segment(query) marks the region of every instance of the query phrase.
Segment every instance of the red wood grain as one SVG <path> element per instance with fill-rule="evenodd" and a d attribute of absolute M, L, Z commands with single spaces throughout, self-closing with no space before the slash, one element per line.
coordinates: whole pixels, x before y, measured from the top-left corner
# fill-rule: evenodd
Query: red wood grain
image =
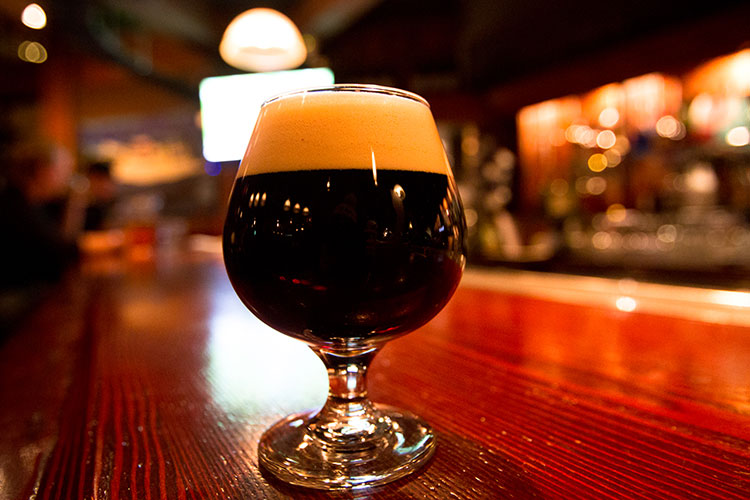
<path fill-rule="evenodd" d="M 326 393 L 323 367 L 308 349 L 260 325 L 238 302 L 216 257 L 189 255 L 143 263 L 122 262 L 105 272 L 84 269 L 59 286 L 0 348 L 0 498 L 188 499 L 211 498 L 749 498 L 750 486 L 750 328 L 551 301 L 464 287 L 438 317 L 420 330 L 388 344 L 371 369 L 370 390 L 373 400 L 410 409 L 427 419 L 438 432 L 439 448 L 431 462 L 420 473 L 379 488 L 330 494 L 284 485 L 257 468 L 257 440 L 266 427 L 287 413 L 320 406 Z"/>

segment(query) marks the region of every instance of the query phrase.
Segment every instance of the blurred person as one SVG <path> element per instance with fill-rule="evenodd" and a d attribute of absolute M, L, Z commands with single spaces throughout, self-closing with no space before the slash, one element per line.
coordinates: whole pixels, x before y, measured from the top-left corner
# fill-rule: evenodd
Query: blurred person
<path fill-rule="evenodd" d="M 77 258 L 76 234 L 80 228 L 82 216 L 76 213 L 76 204 L 70 196 L 74 162 L 69 152 L 60 146 L 42 142 L 13 145 L 0 163 L 0 228 L 5 243 L 0 247 L 0 290 L 4 291 L 22 287 L 51 282 L 59 279 L 64 271 Z"/>
<path fill-rule="evenodd" d="M 111 175 L 111 162 L 104 160 L 91 161 L 86 169 L 86 177 L 88 184 L 87 202 L 85 212 L 85 217 L 83 229 L 86 231 L 97 231 L 110 228 L 112 224 L 113 212 L 116 201 L 118 188 Z"/>
<path fill-rule="evenodd" d="M 125 240 L 123 228 L 123 209 L 121 201 L 120 187 L 115 181 L 111 173 L 111 162 L 107 160 L 93 160 L 84 168 L 85 176 L 81 176 L 81 202 L 82 210 L 81 231 L 77 239 L 80 252 L 84 258 L 100 256 L 112 256 L 123 247 Z"/>

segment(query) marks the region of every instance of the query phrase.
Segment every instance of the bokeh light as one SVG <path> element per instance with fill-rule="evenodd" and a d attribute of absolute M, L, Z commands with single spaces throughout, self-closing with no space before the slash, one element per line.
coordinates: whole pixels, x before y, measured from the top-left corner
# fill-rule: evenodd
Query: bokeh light
<path fill-rule="evenodd" d="M 637 302 L 634 298 L 627 296 L 622 296 L 617 299 L 615 304 L 617 309 L 624 312 L 630 312 L 634 311 L 637 307 Z"/>
<path fill-rule="evenodd" d="M 595 153 L 590 156 L 588 160 L 588 167 L 591 171 L 596 172 L 601 172 L 606 168 L 608 163 L 606 158 L 603 154 L 599 153 Z"/>
<path fill-rule="evenodd" d="M 672 224 L 664 224 L 659 227 L 657 231 L 657 239 L 661 242 L 666 244 L 670 244 L 674 243 L 677 239 L 677 227 Z"/>
<path fill-rule="evenodd" d="M 577 142 L 576 141 L 576 132 L 580 125 L 576 124 L 572 124 L 566 128 L 565 133 L 565 138 L 568 142 L 573 143 Z"/>
<path fill-rule="evenodd" d="M 603 149 L 607 149 L 611 148 L 615 145 L 616 141 L 616 136 L 614 132 L 610 130 L 603 130 L 597 135 L 596 142 L 597 146 Z"/>
<path fill-rule="evenodd" d="M 616 203 L 609 206 L 606 211 L 606 215 L 608 220 L 613 223 L 618 223 L 622 222 L 626 219 L 627 213 L 625 208 L 622 204 Z"/>
<path fill-rule="evenodd" d="M 597 231 L 592 237 L 592 244 L 596 249 L 601 250 L 605 250 L 611 247 L 613 242 L 612 234 L 604 231 Z"/>
<path fill-rule="evenodd" d="M 602 127 L 609 128 L 613 128 L 618 122 L 620 118 L 620 113 L 616 108 L 612 107 L 607 107 L 602 110 L 599 115 L 598 119 L 599 123 Z"/>
<path fill-rule="evenodd" d="M 745 146 L 750 144 L 750 130 L 745 126 L 741 126 L 730 129 L 727 133 L 725 139 L 727 144 L 731 146 L 738 147 Z"/>
<path fill-rule="evenodd" d="M 557 178 L 551 182 L 550 187 L 550 192 L 555 196 L 561 197 L 567 195 L 569 188 L 569 184 L 565 179 Z"/>
<path fill-rule="evenodd" d="M 588 194 L 594 195 L 598 195 L 602 194 L 606 190 L 607 184 L 606 180 L 602 177 L 598 176 L 594 176 L 587 179 L 585 183 L 585 189 Z"/>
<path fill-rule="evenodd" d="M 18 48 L 18 57 L 25 62 L 36 63 L 38 64 L 46 61 L 48 56 L 46 50 L 43 45 L 37 42 L 29 41 L 23 41 Z"/>
<path fill-rule="evenodd" d="M 686 134 L 685 126 L 676 118 L 670 115 L 664 115 L 656 123 L 655 128 L 658 135 L 662 137 L 677 140 L 684 138 Z"/>
<path fill-rule="evenodd" d="M 629 139 L 623 135 L 616 135 L 616 142 L 613 148 L 621 155 L 625 155 L 629 152 L 631 147 Z"/>
<path fill-rule="evenodd" d="M 35 3 L 33 3 L 26 6 L 23 11 L 21 17 L 22 23 L 26 26 L 33 29 L 41 29 L 45 27 L 47 22 L 46 14 L 42 7 Z"/>
<path fill-rule="evenodd" d="M 611 168 L 619 165 L 622 160 L 622 156 L 616 149 L 610 149 L 606 151 L 605 150 L 604 154 L 607 161 L 607 165 Z"/>

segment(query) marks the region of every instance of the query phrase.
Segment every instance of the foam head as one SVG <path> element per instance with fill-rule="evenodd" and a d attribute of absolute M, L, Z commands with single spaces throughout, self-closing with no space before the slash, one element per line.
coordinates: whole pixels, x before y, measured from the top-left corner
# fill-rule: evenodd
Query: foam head
<path fill-rule="evenodd" d="M 417 96 L 401 91 L 379 87 L 352 86 L 296 92 L 273 99 L 263 106 L 239 170 L 239 176 L 261 173 L 302 170 L 339 169 L 375 169 L 424 171 L 450 175 L 450 168 L 432 115 L 427 103 Z"/>

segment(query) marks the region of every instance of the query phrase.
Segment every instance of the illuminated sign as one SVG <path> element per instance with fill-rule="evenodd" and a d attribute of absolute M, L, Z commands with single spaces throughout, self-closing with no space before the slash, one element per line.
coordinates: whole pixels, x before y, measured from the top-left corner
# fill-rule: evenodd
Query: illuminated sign
<path fill-rule="evenodd" d="M 201 118 L 203 138 L 203 155 L 206 160 L 213 162 L 235 161 L 241 159 L 245 151 L 262 103 L 271 97 L 289 91 L 307 88 L 327 86 L 333 84 L 334 78 L 332 71 L 325 67 L 284 71 L 224 76 L 207 78 L 200 83 Z"/>

